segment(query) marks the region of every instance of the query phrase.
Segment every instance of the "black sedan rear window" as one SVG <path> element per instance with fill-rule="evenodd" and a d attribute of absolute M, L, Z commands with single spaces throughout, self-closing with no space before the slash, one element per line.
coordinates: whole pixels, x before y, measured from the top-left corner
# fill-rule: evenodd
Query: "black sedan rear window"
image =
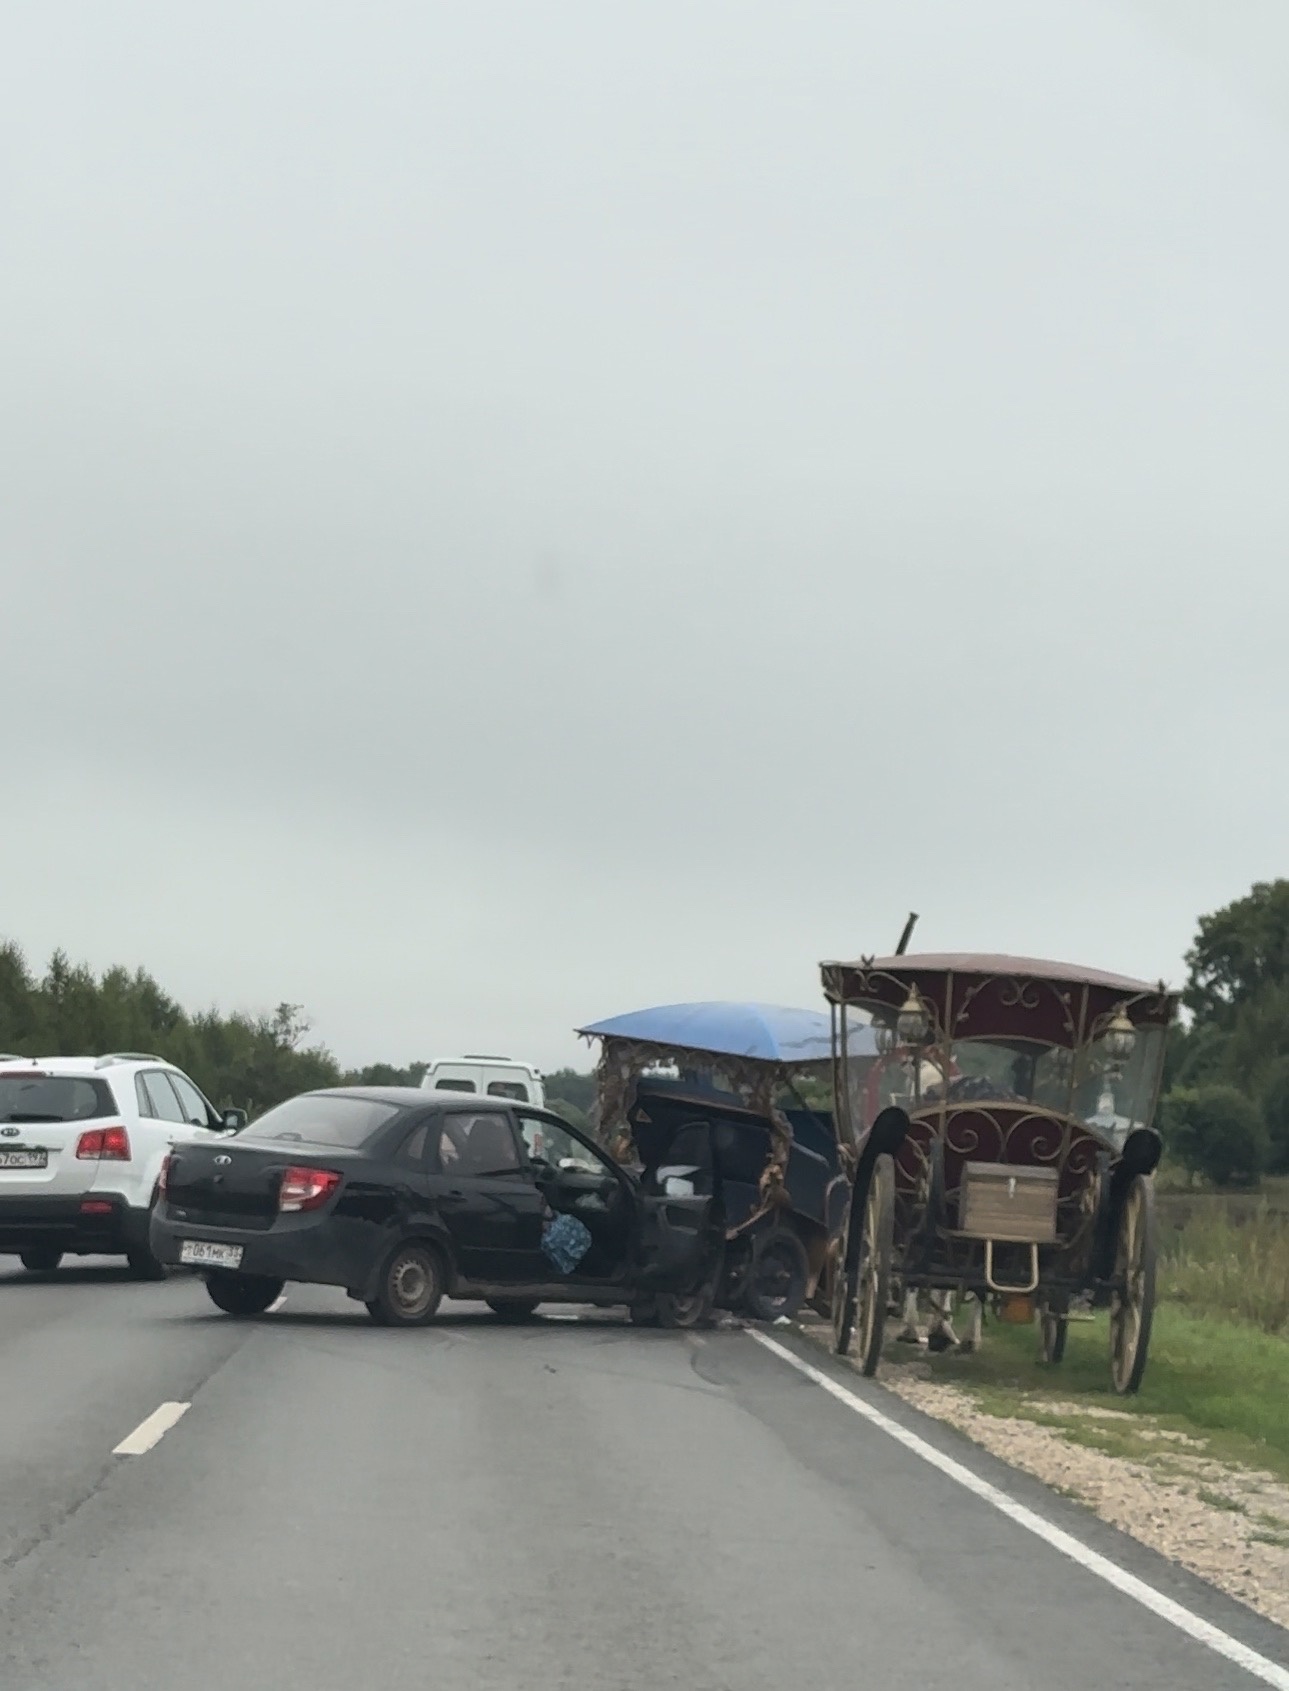
<path fill-rule="evenodd" d="M 74 1076 L 0 1074 L 0 1121 L 18 1124 L 45 1122 L 60 1123 L 94 1119 L 116 1113 L 113 1097 L 106 1081 Z"/>
<path fill-rule="evenodd" d="M 239 1137 L 247 1141 L 300 1142 L 357 1149 L 363 1147 L 400 1112 L 401 1106 L 377 1100 L 323 1095 L 302 1095 L 276 1106 L 250 1125 Z"/>

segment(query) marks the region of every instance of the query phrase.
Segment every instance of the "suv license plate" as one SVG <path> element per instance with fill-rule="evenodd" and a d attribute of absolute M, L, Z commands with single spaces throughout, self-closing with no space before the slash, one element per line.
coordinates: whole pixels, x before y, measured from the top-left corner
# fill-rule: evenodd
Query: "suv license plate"
<path fill-rule="evenodd" d="M 48 1167 L 48 1152 L 44 1149 L 37 1150 L 0 1150 L 0 1169 L 23 1169 L 27 1170 L 44 1169 Z"/>
<path fill-rule="evenodd" d="M 187 1265 L 198 1265 L 228 1269 L 236 1269 L 242 1264 L 243 1246 L 192 1240 L 183 1240 L 180 1247 L 180 1263 Z"/>

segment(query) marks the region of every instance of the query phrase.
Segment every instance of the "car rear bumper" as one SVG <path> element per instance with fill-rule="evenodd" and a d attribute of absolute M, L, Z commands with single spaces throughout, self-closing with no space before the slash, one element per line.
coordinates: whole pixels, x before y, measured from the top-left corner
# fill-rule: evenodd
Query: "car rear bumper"
<path fill-rule="evenodd" d="M 378 1259 L 379 1246 L 368 1229 L 329 1214 L 282 1217 L 269 1231 L 216 1226 L 178 1218 L 163 1204 L 153 1215 L 150 1232 L 151 1250 L 163 1264 L 180 1265 L 182 1242 L 189 1240 L 242 1247 L 242 1259 L 236 1272 L 293 1282 L 332 1285 L 358 1291 L 366 1287 Z"/>
<path fill-rule="evenodd" d="M 119 1196 L 86 1194 L 63 1197 L 29 1196 L 0 1196 L 0 1255 L 15 1255 L 30 1249 L 53 1248 L 72 1254 L 123 1255 L 147 1243 L 148 1212 L 135 1211 Z"/>

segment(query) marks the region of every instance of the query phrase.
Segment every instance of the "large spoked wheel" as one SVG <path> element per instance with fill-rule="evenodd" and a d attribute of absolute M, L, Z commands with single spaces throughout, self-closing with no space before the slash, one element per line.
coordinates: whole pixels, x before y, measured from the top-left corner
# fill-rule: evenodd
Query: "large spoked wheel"
<path fill-rule="evenodd" d="M 802 1307 L 810 1277 L 809 1257 L 799 1236 L 788 1227 L 778 1226 L 763 1234 L 755 1243 L 745 1302 L 748 1312 L 756 1319 L 769 1322 L 795 1316 Z"/>
<path fill-rule="evenodd" d="M 851 1229 L 856 1225 L 856 1212 L 852 1206 L 837 1266 L 833 1306 L 834 1348 L 838 1354 L 849 1354 L 855 1342 L 862 1372 L 869 1377 L 875 1374 L 881 1354 L 890 1295 L 894 1224 L 894 1166 L 890 1156 L 879 1156 L 872 1170 L 859 1218 L 860 1238 L 854 1239 Z"/>
<path fill-rule="evenodd" d="M 1040 1312 L 1040 1325 L 1043 1361 L 1050 1365 L 1058 1365 L 1063 1359 L 1066 1347 L 1069 1322 L 1066 1312 L 1045 1305 Z"/>
<path fill-rule="evenodd" d="M 854 1274 L 847 1269 L 851 1224 L 848 1216 L 835 1251 L 832 1269 L 831 1315 L 833 1332 L 833 1348 L 837 1355 L 848 1355 L 852 1344 L 857 1306 L 857 1294 Z"/>
<path fill-rule="evenodd" d="M 894 1222 L 894 1165 L 890 1156 L 881 1156 L 876 1163 L 865 1209 L 864 1235 L 861 1247 L 858 1281 L 857 1340 L 862 1373 L 869 1377 L 875 1374 L 881 1356 L 890 1291 Z"/>
<path fill-rule="evenodd" d="M 444 1291 L 444 1279 L 437 1254 L 431 1249 L 421 1244 L 409 1244 L 396 1249 L 382 1271 L 377 1295 L 365 1305 L 372 1319 L 381 1326 L 417 1326 L 429 1323 L 436 1313 Z"/>
<path fill-rule="evenodd" d="M 1157 1241 L 1153 1184 L 1147 1176 L 1136 1175 L 1129 1186 L 1118 1219 L 1114 1276 L 1115 1284 L 1110 1310 L 1111 1367 L 1114 1390 L 1122 1396 L 1138 1391 L 1146 1368 L 1156 1289 Z"/>
<path fill-rule="evenodd" d="M 281 1295 L 285 1282 L 275 1278 L 215 1270 L 206 1276 L 206 1285 L 209 1297 L 222 1312 L 237 1317 L 250 1317 L 264 1313 Z"/>

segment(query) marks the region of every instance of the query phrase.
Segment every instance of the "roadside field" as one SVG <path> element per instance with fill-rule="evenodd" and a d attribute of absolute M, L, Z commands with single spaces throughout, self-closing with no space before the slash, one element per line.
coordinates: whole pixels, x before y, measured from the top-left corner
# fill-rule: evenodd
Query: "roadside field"
<path fill-rule="evenodd" d="M 1107 1317 L 1071 1323 L 1065 1359 L 1056 1368 L 1041 1362 L 1036 1330 L 988 1323 L 983 1348 L 973 1355 L 920 1355 L 932 1377 L 970 1392 L 985 1412 L 1027 1418 L 1060 1429 L 1072 1442 L 1158 1464 L 1167 1463 L 1168 1434 L 1179 1435 L 1218 1460 L 1257 1467 L 1289 1480 L 1289 1341 L 1268 1334 L 1247 1322 L 1194 1312 L 1166 1301 L 1156 1311 L 1149 1363 L 1140 1393 L 1128 1399 L 1114 1395 L 1109 1380 Z M 1076 1400 L 1060 1413 L 1052 1412 L 1050 1399 Z M 899 1362 L 899 1346 L 890 1346 L 892 1362 Z"/>

